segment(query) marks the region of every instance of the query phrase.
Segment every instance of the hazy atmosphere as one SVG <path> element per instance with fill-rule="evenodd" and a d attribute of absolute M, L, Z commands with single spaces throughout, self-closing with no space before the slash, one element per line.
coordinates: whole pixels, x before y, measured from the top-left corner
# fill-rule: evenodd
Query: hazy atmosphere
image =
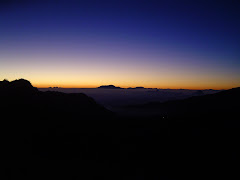
<path fill-rule="evenodd" d="M 239 4 L 235 1 L 228 2 L 224 1 L 173 1 L 121 0 L 83 1 L 71 0 L 67 1 L 59 0 L 46 1 L 30 0 L 22 1 L 2 1 L 0 12 L 0 78 L 11 80 L 22 78 L 28 79 L 37 87 L 58 86 L 72 88 L 82 88 L 97 87 L 101 85 L 110 84 L 123 87 L 141 86 L 152 88 L 228 89 L 240 85 L 240 59 L 239 43 L 240 39 Z"/>

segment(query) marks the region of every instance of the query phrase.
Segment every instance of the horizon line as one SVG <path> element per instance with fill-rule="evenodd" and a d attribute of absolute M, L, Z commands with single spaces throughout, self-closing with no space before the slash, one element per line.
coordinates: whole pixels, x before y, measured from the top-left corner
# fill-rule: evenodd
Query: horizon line
<path fill-rule="evenodd" d="M 92 87 L 94 86 L 89 87 L 83 86 L 77 86 L 79 87 L 73 86 L 74 87 L 70 86 L 65 87 L 67 86 L 33 86 L 39 89 L 98 89 L 113 90 L 122 89 L 129 90 L 127 89 L 131 90 L 131 88 L 134 89 L 150 89 L 167 90 L 227 90 L 235 88 L 237 88 L 238 87 L 226 88 L 155 88 L 139 86 L 135 87 L 126 87 L 114 88 L 110 89 L 112 88 L 98 88 L 101 86 L 95 87 L 97 86 Z M 105 86 L 110 86 L 108 85 L 102 85 Z M 143 87 L 141 88 L 136 88 L 138 87 Z M 117 87 L 119 86 L 114 86 Z"/>
<path fill-rule="evenodd" d="M 63 85 L 55 83 L 35 83 L 34 81 L 28 80 L 25 78 L 18 78 L 14 80 L 16 80 L 23 79 L 28 81 L 35 87 L 40 89 L 43 88 L 54 88 L 54 87 L 66 89 L 89 89 L 96 89 L 102 86 L 112 86 L 117 88 L 115 89 L 119 89 L 119 88 L 123 89 L 127 89 L 140 87 L 146 89 L 162 89 L 167 90 L 165 89 L 186 90 L 226 90 L 234 88 L 240 87 L 240 84 L 238 87 L 237 85 L 233 86 L 223 86 L 217 87 L 213 85 L 214 86 L 197 86 L 185 85 L 184 87 L 174 86 L 166 87 L 168 86 L 161 86 L 163 87 L 156 86 L 152 86 L 136 85 L 132 86 L 128 85 L 129 86 L 123 85 L 124 86 L 118 85 L 114 85 L 114 83 L 110 83 L 94 85 L 89 84 L 87 85 L 83 85 L 69 84 Z M 2 80 L 5 80 L 10 81 L 6 78 Z M 104 88 L 107 89 L 109 88 Z M 114 89 L 116 88 L 111 88 Z M 12 81 L 14 81 L 13 79 Z"/>

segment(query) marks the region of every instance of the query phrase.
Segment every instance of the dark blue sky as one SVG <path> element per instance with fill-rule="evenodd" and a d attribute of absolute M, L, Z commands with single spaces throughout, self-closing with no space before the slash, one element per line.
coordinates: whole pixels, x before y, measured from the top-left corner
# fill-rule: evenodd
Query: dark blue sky
<path fill-rule="evenodd" d="M 46 1 L 26 1 L 1 1 L 0 16 L 0 77 L 12 79 L 22 77 L 32 80 L 37 85 L 41 86 L 55 84 L 70 86 L 96 86 L 102 83 L 112 83 L 123 86 L 139 85 L 160 87 L 181 88 L 229 88 L 240 84 L 240 19 L 240 1 L 210 1 L 181 1 L 124 0 L 95 1 L 91 0 L 81 1 L 62 1 L 56 0 Z"/>

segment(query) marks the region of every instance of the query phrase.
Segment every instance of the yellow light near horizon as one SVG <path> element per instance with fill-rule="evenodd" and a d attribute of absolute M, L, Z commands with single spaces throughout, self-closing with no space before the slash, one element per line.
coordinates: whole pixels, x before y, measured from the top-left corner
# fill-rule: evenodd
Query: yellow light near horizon
<path fill-rule="evenodd" d="M 94 88 L 103 85 L 109 85 L 111 84 L 125 88 L 131 87 L 142 86 L 148 88 L 155 88 L 188 89 L 229 89 L 235 87 L 240 86 L 240 82 L 239 73 L 219 70 L 208 67 L 209 68 L 196 67 L 192 63 L 191 67 L 178 64 L 168 64 L 159 62 L 154 64 L 152 63 L 147 63 L 143 61 L 131 61 L 122 63 L 120 60 L 115 62 L 108 60 L 103 63 L 100 61 L 89 59 L 77 62 L 72 60 L 61 59 L 60 61 L 49 59 L 49 61 L 41 62 L 41 58 L 40 58 L 33 62 L 26 60 L 26 63 L 22 62 L 16 62 L 13 64 L 1 64 L 0 71 L 0 78 L 12 80 L 23 78 L 28 80 L 36 87 L 43 88 L 57 86 L 67 88 Z"/>

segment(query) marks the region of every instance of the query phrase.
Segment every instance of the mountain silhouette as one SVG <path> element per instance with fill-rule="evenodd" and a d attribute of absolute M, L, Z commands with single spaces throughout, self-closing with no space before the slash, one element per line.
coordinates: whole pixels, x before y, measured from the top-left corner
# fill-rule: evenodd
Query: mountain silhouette
<path fill-rule="evenodd" d="M 6 170 L 7 179 L 105 179 L 202 179 L 207 177 L 211 179 L 223 177 L 232 179 L 239 176 L 238 169 L 235 164 L 240 161 L 239 154 L 240 150 L 238 146 L 239 136 L 239 119 L 238 107 L 240 88 L 236 88 L 209 95 L 197 96 L 183 100 L 171 101 L 164 103 L 153 103 L 131 107 L 127 110 L 135 109 L 140 115 L 132 117 L 118 116 L 97 103 L 92 98 L 80 93 L 63 93 L 51 91 L 42 92 L 32 86 L 29 81 L 22 79 L 10 82 L 6 80 L 0 82 L 0 110 L 3 154 L 2 162 Z M 141 116 L 140 112 L 148 111 L 149 109 L 159 112 L 156 116 Z"/>
<path fill-rule="evenodd" d="M 239 112 L 240 88 L 232 88 L 234 89 L 227 90 L 212 94 L 200 96 L 196 96 L 182 100 L 169 101 L 164 103 L 154 102 L 141 105 L 135 105 L 126 107 L 126 111 L 131 112 L 132 110 L 136 121 L 137 122 L 142 119 L 144 124 L 143 127 L 151 129 L 150 131 L 154 134 L 152 138 L 155 139 L 155 143 L 160 143 L 160 147 L 154 146 L 154 150 L 150 151 L 154 158 L 160 157 L 159 160 L 163 162 L 168 166 L 168 171 L 175 172 L 168 176 L 169 179 L 180 179 L 184 177 L 186 179 L 202 179 L 206 177 L 211 178 L 209 179 L 222 177 L 227 178 L 239 178 L 238 171 L 236 168 L 236 162 L 240 160 L 239 153 L 240 149 L 236 143 L 240 137 L 240 116 Z M 159 154 L 166 154 L 167 158 L 165 158 Z"/>
<path fill-rule="evenodd" d="M 64 93 L 50 91 L 46 92 L 40 92 L 37 88 L 33 87 L 29 81 L 22 79 L 10 82 L 6 80 L 0 82 L 0 97 L 1 101 L 0 105 L 1 113 L 0 117 L 3 137 L 4 155 L 3 163 L 5 164 L 6 169 L 10 169 L 9 179 L 14 179 L 20 177 L 27 179 L 40 179 L 44 178 L 51 179 L 53 174 L 61 168 L 58 163 L 65 167 L 61 170 L 67 175 L 71 169 L 64 165 L 69 163 L 73 157 L 79 158 L 86 148 L 93 148 L 101 145 L 101 141 L 94 143 L 97 137 L 104 137 L 100 134 L 106 133 L 110 131 L 106 125 L 107 122 L 114 117 L 114 113 L 111 112 L 95 102 L 92 98 L 80 93 L 72 93 L 68 94 Z M 92 153 L 87 151 L 86 154 L 87 159 L 82 161 L 82 165 L 89 160 Z M 59 179 L 64 174 L 60 174 L 54 176 Z M 50 165 L 44 163 L 45 158 Z M 57 160 L 61 156 L 61 163 Z M 85 141 L 85 144 L 81 144 L 81 141 Z M 53 171 L 49 172 L 50 167 Z M 26 175 L 23 174 L 27 171 Z"/>
<path fill-rule="evenodd" d="M 66 125 L 69 123 L 71 125 L 85 122 L 89 120 L 96 120 L 102 117 L 103 118 L 111 117 L 113 113 L 109 111 L 102 106 L 98 104 L 91 98 L 81 93 L 72 93 L 68 94 L 59 92 L 50 91 L 44 92 L 38 91 L 38 88 L 33 87 L 29 81 L 23 79 L 19 79 L 11 82 L 5 81 L 0 81 L 0 93 L 1 103 L 0 107 L 4 113 L 8 115 L 6 118 L 10 119 L 15 122 L 19 123 L 20 122 L 24 124 L 24 122 L 29 125 L 34 124 L 39 121 L 43 127 L 45 122 L 53 125 L 56 121 L 58 125 L 62 123 Z M 17 121 L 19 118 L 23 118 L 21 120 Z M 47 128 L 49 126 L 45 124 Z M 21 117 L 20 114 L 24 116 Z M 28 120 L 30 124 L 28 124 Z"/>
<path fill-rule="evenodd" d="M 115 85 L 104 85 L 97 87 L 100 89 L 122 89 L 124 88 L 113 86 Z"/>
<path fill-rule="evenodd" d="M 20 80 L 15 80 L 11 82 L 10 82 L 7 80 L 0 81 L 0 93 L 8 93 L 6 94 L 13 93 L 32 93 L 37 92 L 37 88 L 34 88 L 30 82 L 24 79 L 18 79 Z"/>
<path fill-rule="evenodd" d="M 169 101 L 164 103 L 154 102 L 141 105 L 134 105 L 128 107 L 143 111 L 154 110 L 154 112 L 158 112 L 159 116 L 164 116 L 169 118 L 173 120 L 178 119 L 182 119 L 188 122 L 187 125 L 199 123 L 203 125 L 222 126 L 228 125 L 233 126 L 239 126 L 240 122 L 236 120 L 236 117 L 239 117 L 238 112 L 238 105 L 240 98 L 240 88 L 234 88 L 232 89 L 223 91 L 213 94 L 203 95 L 199 96 L 195 96 L 182 100 Z M 207 124 L 203 123 L 209 123 Z"/>

